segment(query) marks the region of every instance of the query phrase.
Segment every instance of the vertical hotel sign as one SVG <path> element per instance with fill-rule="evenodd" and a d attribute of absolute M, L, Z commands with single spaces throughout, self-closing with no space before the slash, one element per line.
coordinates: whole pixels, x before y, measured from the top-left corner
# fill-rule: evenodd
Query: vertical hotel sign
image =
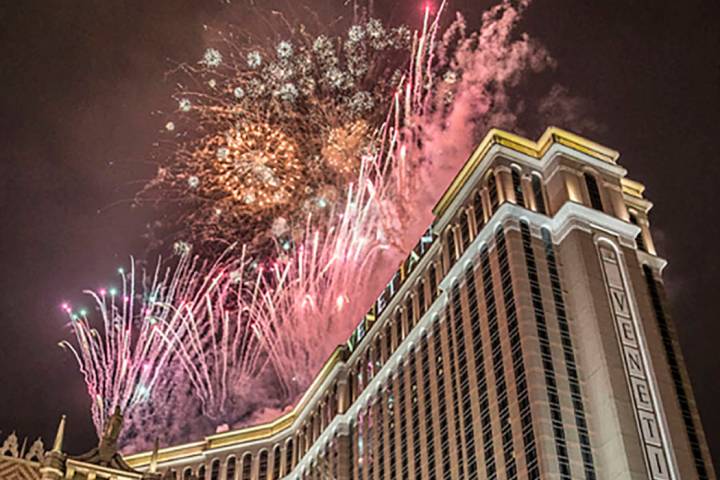
<path fill-rule="evenodd" d="M 620 260 L 616 251 L 604 242 L 599 242 L 598 248 L 613 316 L 619 346 L 622 354 L 626 377 L 631 396 L 640 436 L 651 478 L 661 480 L 674 478 L 670 471 L 668 449 L 662 430 L 662 426 L 651 382 L 644 359 L 643 344 L 637 319 L 630 305 L 630 295 L 621 270 Z"/>

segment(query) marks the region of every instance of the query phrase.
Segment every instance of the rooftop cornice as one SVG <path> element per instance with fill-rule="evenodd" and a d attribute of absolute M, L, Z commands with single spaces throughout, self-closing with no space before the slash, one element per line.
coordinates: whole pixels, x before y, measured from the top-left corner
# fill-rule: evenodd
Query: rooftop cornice
<path fill-rule="evenodd" d="M 441 217 L 457 195 L 462 187 L 488 153 L 493 146 L 498 145 L 518 152 L 533 158 L 539 159 L 543 157 L 553 145 L 558 144 L 585 154 L 602 161 L 615 165 L 620 153 L 580 136 L 557 127 L 548 127 L 537 142 L 499 129 L 491 129 L 471 155 L 460 171 L 456 176 L 433 210 L 436 217 Z"/>

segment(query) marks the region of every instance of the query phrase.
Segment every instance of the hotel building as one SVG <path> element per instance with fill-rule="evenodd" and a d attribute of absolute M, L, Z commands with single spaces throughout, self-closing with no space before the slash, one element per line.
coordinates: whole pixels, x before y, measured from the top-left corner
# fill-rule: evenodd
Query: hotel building
<path fill-rule="evenodd" d="M 125 457 L 126 464 L 138 471 L 158 471 L 164 478 L 221 480 L 316 479 L 363 480 L 404 479 L 606 479 L 716 479 L 715 474 L 661 280 L 666 261 L 657 255 L 647 218 L 653 204 L 643 196 L 644 186 L 627 178 L 617 152 L 558 128 L 549 128 L 537 142 L 493 129 L 473 153 L 435 208 L 435 219 L 346 344 L 337 348 L 293 411 L 268 424 L 212 435 L 194 442 Z"/>

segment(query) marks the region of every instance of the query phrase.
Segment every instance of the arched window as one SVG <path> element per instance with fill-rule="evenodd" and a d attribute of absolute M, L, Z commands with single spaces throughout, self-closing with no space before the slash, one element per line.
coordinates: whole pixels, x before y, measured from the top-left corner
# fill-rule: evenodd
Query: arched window
<path fill-rule="evenodd" d="M 547 212 L 543 192 L 543 187 L 541 177 L 538 175 L 532 175 L 532 186 L 536 209 L 537 212 L 543 214 L 547 214 Z"/>
<path fill-rule="evenodd" d="M 220 474 L 220 459 L 216 459 L 212 461 L 210 469 L 210 476 L 211 480 L 219 480 Z"/>
<path fill-rule="evenodd" d="M 495 173 L 491 171 L 488 176 L 487 184 L 490 201 L 490 214 L 494 213 L 499 205 L 499 200 L 496 180 Z"/>
<path fill-rule="evenodd" d="M 646 246 L 644 241 L 642 229 L 635 238 L 638 249 L 642 251 L 647 252 Z M 630 221 L 633 225 L 640 226 L 637 216 L 632 212 L 628 215 L 630 216 Z"/>
<path fill-rule="evenodd" d="M 242 480 L 251 480 L 252 470 L 252 457 L 250 453 L 246 453 L 243 457 L 242 462 Z"/>
<path fill-rule="evenodd" d="M 461 246 L 463 252 L 469 245 L 471 240 L 469 220 L 466 210 L 460 213 L 459 223 L 459 227 Z"/>
<path fill-rule="evenodd" d="M 603 212 L 603 204 L 600 192 L 597 181 L 594 175 L 593 175 L 585 171 L 584 177 L 587 190 L 591 205 L 592 208 Z"/>
<path fill-rule="evenodd" d="M 167 479 L 172 480 L 176 480 L 177 478 L 177 472 L 173 469 L 172 469 L 168 471 L 167 475 Z"/>
<path fill-rule="evenodd" d="M 396 349 L 398 345 L 399 346 L 403 339 L 403 335 L 402 318 L 400 311 L 398 310 L 395 317 L 396 335 Z"/>
<path fill-rule="evenodd" d="M 456 246 L 454 231 L 454 229 L 451 225 L 451 227 L 447 229 L 447 235 L 446 233 L 447 243 L 448 255 L 449 261 L 451 265 L 455 263 L 458 257 Z"/>
<path fill-rule="evenodd" d="M 183 480 L 190 480 L 192 476 L 192 468 L 188 467 L 189 468 L 185 468 L 182 475 Z"/>
<path fill-rule="evenodd" d="M 435 266 L 435 262 L 431 262 L 428 271 L 428 277 L 430 280 L 430 303 L 434 300 L 437 293 L 437 267 Z"/>
<path fill-rule="evenodd" d="M 481 229 L 484 224 L 484 215 L 482 201 L 482 195 L 480 191 L 477 191 L 473 198 L 473 206 L 476 229 L 475 235 L 479 234 Z"/>
<path fill-rule="evenodd" d="M 513 168 L 511 174 L 513 189 L 515 194 L 516 202 L 519 206 L 525 206 L 524 196 L 523 189 L 521 181 L 520 170 L 516 168 Z"/>
<path fill-rule="evenodd" d="M 281 464 L 281 453 L 279 445 L 276 445 L 273 450 L 273 463 L 272 480 L 276 480 L 280 479 L 281 471 L 280 472 Z"/>
<path fill-rule="evenodd" d="M 237 461 L 235 456 L 230 456 L 227 461 L 226 472 L 227 472 L 226 476 L 227 480 L 235 480 L 236 474 L 236 465 Z"/>
<path fill-rule="evenodd" d="M 205 465 L 201 465 L 198 469 L 197 476 L 199 480 L 205 480 L 206 476 L 206 469 Z"/>
<path fill-rule="evenodd" d="M 408 327 L 408 332 L 415 323 L 414 301 L 412 295 L 408 295 L 406 298 L 405 306 L 407 323 Z"/>
<path fill-rule="evenodd" d="M 287 441 L 285 449 L 286 460 L 285 473 L 286 475 L 289 474 L 293 467 L 293 442 L 292 438 Z"/>
<path fill-rule="evenodd" d="M 258 472 L 259 470 L 258 480 L 267 480 L 268 468 L 268 452 L 265 448 L 259 452 L 259 467 Z"/>

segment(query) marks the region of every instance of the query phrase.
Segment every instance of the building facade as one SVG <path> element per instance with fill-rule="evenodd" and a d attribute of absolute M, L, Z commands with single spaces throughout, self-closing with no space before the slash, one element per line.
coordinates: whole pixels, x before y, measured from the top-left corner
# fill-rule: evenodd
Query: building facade
<path fill-rule="evenodd" d="M 219 480 L 314 479 L 370 480 L 393 479 L 716 479 L 663 288 L 662 271 L 667 262 L 656 254 L 647 218 L 652 204 L 643 197 L 643 186 L 626 178 L 617 152 L 560 129 L 550 127 L 537 142 L 493 129 L 473 154 L 435 208 L 435 220 L 348 341 L 334 352 L 310 388 L 291 412 L 273 422 L 245 429 L 213 435 L 192 443 L 159 449 L 158 454 L 140 453 L 125 459 L 132 468 L 145 471 L 153 461 L 166 478 Z"/>

